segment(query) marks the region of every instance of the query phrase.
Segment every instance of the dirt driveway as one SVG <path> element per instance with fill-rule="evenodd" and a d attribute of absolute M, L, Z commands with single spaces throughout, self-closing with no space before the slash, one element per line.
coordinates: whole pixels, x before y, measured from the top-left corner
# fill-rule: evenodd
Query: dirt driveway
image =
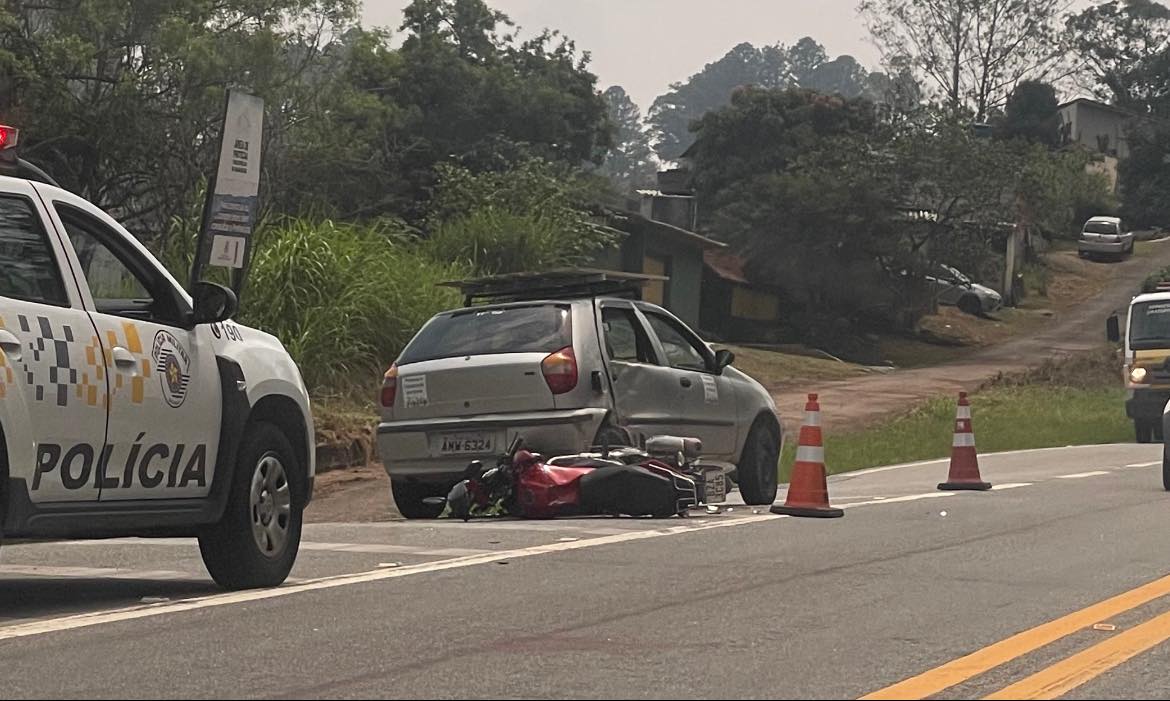
<path fill-rule="evenodd" d="M 1149 255 L 1133 257 L 1119 263 L 1094 263 L 1089 265 L 1109 265 L 1110 277 L 1102 292 L 1075 306 L 1054 312 L 1053 318 L 1037 331 L 973 353 L 961 360 L 928 367 L 898 370 L 803 386 L 788 385 L 776 388 L 773 393 L 788 432 L 798 430 L 808 392 L 818 392 L 822 424 L 827 429 L 861 427 L 887 416 L 909 410 L 919 403 L 943 394 L 971 391 L 1001 372 L 1012 373 L 1036 367 L 1047 359 L 1100 347 L 1105 341 L 1105 319 L 1115 310 L 1124 311 L 1136 290 L 1152 271 L 1170 265 L 1170 240 L 1152 244 Z"/>

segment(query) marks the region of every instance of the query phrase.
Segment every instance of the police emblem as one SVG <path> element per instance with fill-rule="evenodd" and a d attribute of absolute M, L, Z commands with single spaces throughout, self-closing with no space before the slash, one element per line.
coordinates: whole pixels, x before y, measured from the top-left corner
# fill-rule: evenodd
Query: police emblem
<path fill-rule="evenodd" d="M 178 408 L 185 400 L 190 380 L 191 360 L 186 350 L 172 334 L 164 330 L 157 333 L 154 340 L 152 356 L 156 370 L 160 377 L 163 396 L 171 407 Z"/>

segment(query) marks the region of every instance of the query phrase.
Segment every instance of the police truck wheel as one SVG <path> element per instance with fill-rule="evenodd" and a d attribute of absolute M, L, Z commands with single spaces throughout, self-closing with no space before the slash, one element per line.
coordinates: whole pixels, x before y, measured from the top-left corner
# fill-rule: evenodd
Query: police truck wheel
<path fill-rule="evenodd" d="M 217 585 L 230 590 L 277 586 L 285 581 L 296 559 L 301 535 L 303 517 L 299 482 L 294 478 L 301 468 L 287 436 L 272 424 L 259 423 L 250 427 L 241 447 L 224 514 L 220 522 L 199 534 L 199 544 L 205 565 Z"/>
<path fill-rule="evenodd" d="M 429 504 L 424 502 L 426 498 L 441 496 L 446 498 L 448 490 L 444 490 L 441 485 L 409 482 L 401 480 L 391 480 L 391 487 L 396 507 L 403 517 L 410 519 L 434 519 L 439 517 L 445 508 L 445 504 Z"/>
<path fill-rule="evenodd" d="M 748 436 L 741 459 L 737 467 L 737 484 L 744 502 L 749 505 L 761 505 L 772 504 L 775 500 L 778 488 L 778 477 L 780 446 L 780 438 L 765 418 L 759 418 L 754 424 Z"/>

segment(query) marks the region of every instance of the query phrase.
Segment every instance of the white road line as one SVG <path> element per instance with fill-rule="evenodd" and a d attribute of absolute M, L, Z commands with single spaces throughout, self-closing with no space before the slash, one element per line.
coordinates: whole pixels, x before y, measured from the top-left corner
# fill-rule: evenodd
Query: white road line
<path fill-rule="evenodd" d="M 1131 468 L 1138 468 L 1156 466 L 1162 464 L 1162 461 L 1156 461 L 1152 462 L 1144 463 L 1129 464 L 1124 467 Z"/>
<path fill-rule="evenodd" d="M 275 588 L 218 594 L 170 602 L 131 607 L 0 626 L 0 641 L 203 609 L 283 597 L 295 594 L 380 581 L 498 562 L 644 540 L 760 523 L 789 517 L 762 514 L 715 520 L 698 520 L 660 529 L 633 531 L 583 540 L 570 541 L 450 559 L 394 568 L 382 568 L 364 572 L 320 578 Z M 953 496 L 945 491 L 846 504 L 843 508 Z"/>
<path fill-rule="evenodd" d="M 995 491 L 1005 490 L 1017 488 L 1032 486 L 1034 483 L 1004 483 L 1000 484 L 994 484 L 991 489 Z"/>
<path fill-rule="evenodd" d="M 1058 479 L 1077 479 L 1095 476 L 1107 475 L 1111 472 L 1098 470 L 1096 471 L 1092 471 L 1062 475 L 1055 476 Z"/>
<path fill-rule="evenodd" d="M 486 553 L 492 550 L 481 549 L 439 548 L 428 546 L 413 546 L 375 543 L 340 543 L 305 541 L 300 544 L 300 550 L 314 551 L 377 554 L 400 554 L 424 556 L 458 557 Z M 117 539 L 69 541 L 58 543 L 60 545 L 89 545 L 164 546 L 197 547 L 195 539 L 171 538 L 116 538 Z"/>
<path fill-rule="evenodd" d="M 910 502 L 919 500 L 955 496 L 954 492 L 935 491 L 925 493 L 886 498 L 879 498 L 868 501 L 839 504 L 839 508 L 851 508 L 869 505 Z"/>
<path fill-rule="evenodd" d="M 915 462 L 843 472 L 829 476 L 829 481 L 850 479 L 854 477 L 908 468 L 947 464 L 951 458 L 947 457 L 938 459 Z M 980 453 L 979 458 L 990 458 L 1000 456 L 1020 455 L 1058 451 L 1075 451 L 1108 448 L 1110 444 L 1093 444 L 1089 445 L 1064 446 L 996 452 Z"/>

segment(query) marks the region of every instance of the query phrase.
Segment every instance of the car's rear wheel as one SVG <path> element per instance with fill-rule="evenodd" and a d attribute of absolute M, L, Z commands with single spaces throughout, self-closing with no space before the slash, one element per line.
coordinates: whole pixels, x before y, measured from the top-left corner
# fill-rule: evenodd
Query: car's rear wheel
<path fill-rule="evenodd" d="M 445 507 L 445 503 L 430 504 L 423 501 L 431 497 L 448 496 L 442 485 L 428 483 L 410 482 L 403 480 L 391 480 L 391 488 L 397 509 L 406 519 L 434 519 L 440 517 Z"/>
<path fill-rule="evenodd" d="M 233 590 L 277 586 L 285 581 L 297 557 L 303 521 L 303 498 L 300 492 L 302 483 L 297 477 L 302 468 L 286 435 L 273 424 L 260 422 L 251 426 L 241 448 L 225 510 L 220 522 L 204 530 L 197 538 L 205 565 L 215 582 L 224 588 Z"/>
<path fill-rule="evenodd" d="M 982 311 L 982 304 L 980 300 L 976 295 L 968 294 L 960 298 L 957 306 L 962 312 L 973 315 L 980 315 Z"/>
<path fill-rule="evenodd" d="M 1136 441 L 1141 444 L 1151 443 L 1154 439 L 1155 433 L 1155 425 L 1151 422 L 1147 420 L 1141 420 L 1139 419 L 1134 421 L 1135 433 Z"/>
<path fill-rule="evenodd" d="M 780 446 L 780 438 L 774 426 L 766 417 L 759 417 L 753 425 L 750 431 L 739 463 L 736 470 L 738 487 L 745 503 L 749 505 L 762 505 L 774 503 L 777 494 Z"/>

